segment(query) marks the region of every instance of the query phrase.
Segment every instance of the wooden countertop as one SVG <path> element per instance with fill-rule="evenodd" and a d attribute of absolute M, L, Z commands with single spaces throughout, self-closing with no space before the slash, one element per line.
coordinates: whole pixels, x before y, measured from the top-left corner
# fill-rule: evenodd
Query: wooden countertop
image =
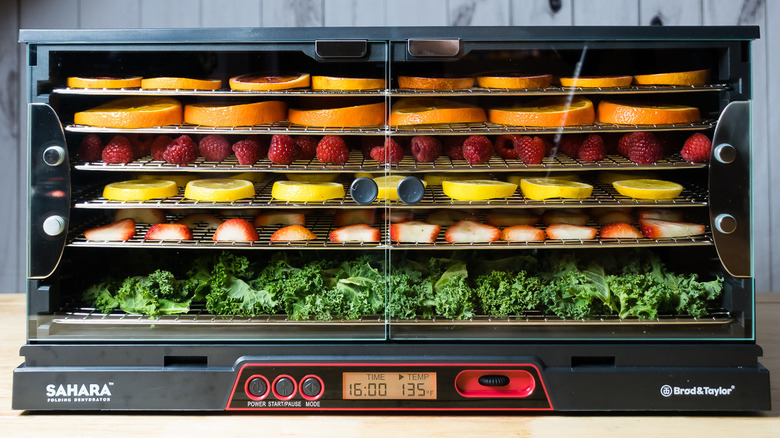
<path fill-rule="evenodd" d="M 595 416 L 572 414 L 498 416 L 450 415 L 441 416 L 425 415 L 324 415 L 318 416 L 276 415 L 272 416 L 176 414 L 33 414 L 10 410 L 12 372 L 22 361 L 18 350 L 25 341 L 25 307 L 23 294 L 0 294 L 0 437 L 55 437 L 64 436 L 113 438 L 123 436 L 211 436 L 230 437 L 251 436 L 274 437 L 282 436 L 321 437 L 388 437 L 399 438 L 412 436 L 439 437 L 465 436 L 472 437 L 616 437 L 627 438 L 684 436 L 688 438 L 698 437 L 759 438 L 780 438 L 780 314 L 780 294 L 763 293 L 758 295 L 758 342 L 765 351 L 761 361 L 771 372 L 773 411 L 765 413 L 718 416 L 703 415 L 667 416 L 624 414 Z"/>

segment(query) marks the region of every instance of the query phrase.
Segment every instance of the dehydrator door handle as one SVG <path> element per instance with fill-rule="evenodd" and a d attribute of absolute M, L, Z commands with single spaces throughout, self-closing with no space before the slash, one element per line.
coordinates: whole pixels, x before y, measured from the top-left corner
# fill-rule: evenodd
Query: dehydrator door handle
<path fill-rule="evenodd" d="M 456 57 L 461 54 L 462 48 L 460 39 L 408 39 L 408 51 L 410 55 L 420 58 L 433 58 Z"/>
<path fill-rule="evenodd" d="M 712 233 L 718 255 L 724 267 L 733 277 L 751 277 L 751 198 L 750 175 L 751 144 L 750 133 L 751 124 L 750 111 L 750 101 L 736 101 L 728 104 L 720 116 L 713 136 L 709 178 L 709 210 Z"/>
<path fill-rule="evenodd" d="M 29 180 L 28 195 L 29 199 L 28 238 L 29 244 L 27 266 L 27 274 L 30 279 L 46 278 L 54 272 L 61 258 L 67 239 L 70 208 L 70 165 L 66 140 L 62 125 L 54 109 L 46 103 L 30 103 L 28 112 L 29 126 L 28 136 L 30 157 L 28 167 Z"/>

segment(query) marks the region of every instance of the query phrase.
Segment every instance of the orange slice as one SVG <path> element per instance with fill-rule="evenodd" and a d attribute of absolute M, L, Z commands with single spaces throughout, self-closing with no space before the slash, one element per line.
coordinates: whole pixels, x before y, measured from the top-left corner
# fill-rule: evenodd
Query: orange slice
<path fill-rule="evenodd" d="M 390 116 L 390 125 L 394 126 L 405 125 L 484 122 L 487 120 L 484 109 L 475 106 L 447 100 L 427 97 L 403 98 L 393 104 Z"/>
<path fill-rule="evenodd" d="M 442 90 L 452 90 L 467 89 L 474 85 L 475 79 L 470 77 L 453 78 L 449 77 L 426 77 L 404 76 L 399 76 L 398 79 L 399 88 L 404 89 Z"/>
<path fill-rule="evenodd" d="M 376 90 L 385 88 L 385 80 L 380 78 L 353 78 L 343 77 L 321 76 L 311 76 L 311 86 L 312 90 L 325 90 L 346 91 L 369 90 Z"/>
<path fill-rule="evenodd" d="M 190 124 L 208 126 L 247 126 L 269 124 L 286 120 L 287 116 L 287 110 L 286 103 L 279 101 L 265 101 L 245 104 L 211 103 L 202 103 L 186 105 L 184 109 L 184 121 Z"/>
<path fill-rule="evenodd" d="M 306 126 L 329 127 L 351 127 L 380 125 L 384 123 L 385 119 L 385 108 L 384 103 L 378 103 L 359 105 L 344 107 L 306 110 L 302 109 L 290 109 L 288 116 L 290 122 L 294 124 Z"/>
<path fill-rule="evenodd" d="M 549 87 L 552 82 L 552 75 L 536 75 L 532 76 L 520 75 L 510 75 L 506 76 L 479 76 L 476 80 L 478 85 L 483 88 L 502 89 L 522 89 L 545 88 Z"/>
<path fill-rule="evenodd" d="M 710 72 L 709 68 L 702 70 L 656 74 L 640 75 L 634 75 L 634 82 L 639 85 L 666 85 L 697 86 L 704 85 L 709 82 Z"/>
<path fill-rule="evenodd" d="M 241 75 L 230 78 L 229 83 L 232 90 L 239 91 L 258 91 L 281 90 L 309 87 L 310 83 L 310 75 L 307 73 L 288 73 L 277 75 L 269 75 L 265 73 L 252 73 Z"/>
<path fill-rule="evenodd" d="M 617 102 L 604 100 L 599 103 L 598 110 L 598 121 L 603 123 L 639 125 L 662 124 L 689 123 L 699 121 L 701 116 L 697 108 L 683 105 L 665 104 L 653 104 L 633 102 Z"/>
<path fill-rule="evenodd" d="M 525 105 L 504 108 L 489 109 L 489 121 L 498 124 L 520 126 L 538 126 L 547 127 L 592 124 L 595 119 L 595 113 L 593 103 L 588 99 L 581 97 L 575 97 L 571 99 L 567 97 L 557 97 L 538 100 Z"/>
<path fill-rule="evenodd" d="M 182 124 L 182 107 L 179 101 L 171 98 L 149 97 L 129 97 L 115 100 L 91 109 L 75 113 L 74 118 L 74 123 L 79 125 L 96 126 L 111 128 L 123 128 L 127 129 L 142 128 Z"/>
<path fill-rule="evenodd" d="M 146 78 L 141 81 L 141 89 L 153 89 L 174 90 L 178 89 L 187 90 L 218 90 L 221 86 L 221 80 L 207 80 L 173 77 L 157 77 L 153 78 Z"/>
<path fill-rule="evenodd" d="M 581 76 L 577 77 L 562 77 L 558 79 L 563 87 L 599 88 L 624 87 L 630 86 L 633 79 L 633 76 Z"/>
<path fill-rule="evenodd" d="M 110 89 L 133 88 L 137 88 L 141 86 L 142 77 L 138 76 L 124 76 L 120 77 L 67 77 L 67 86 L 71 88 Z"/>

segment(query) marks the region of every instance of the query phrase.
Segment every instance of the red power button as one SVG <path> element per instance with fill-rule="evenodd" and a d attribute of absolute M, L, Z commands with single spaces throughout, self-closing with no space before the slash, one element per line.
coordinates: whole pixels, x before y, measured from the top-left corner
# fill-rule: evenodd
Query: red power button
<path fill-rule="evenodd" d="M 522 398 L 530 396 L 536 387 L 536 382 L 532 374 L 524 370 L 466 370 L 456 375 L 455 386 L 458 393 L 465 397 L 480 398 Z"/>

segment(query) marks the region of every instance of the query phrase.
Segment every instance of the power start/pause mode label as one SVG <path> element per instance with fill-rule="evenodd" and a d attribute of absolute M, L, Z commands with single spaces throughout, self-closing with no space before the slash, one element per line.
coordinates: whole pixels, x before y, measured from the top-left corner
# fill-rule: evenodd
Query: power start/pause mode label
<path fill-rule="evenodd" d="M 705 396 L 712 397 L 731 396 L 735 388 L 735 384 L 727 387 L 717 386 L 718 387 L 703 386 L 692 386 L 688 387 L 672 386 L 667 384 L 662 386 L 660 390 L 661 395 L 667 398 L 677 396 Z"/>

